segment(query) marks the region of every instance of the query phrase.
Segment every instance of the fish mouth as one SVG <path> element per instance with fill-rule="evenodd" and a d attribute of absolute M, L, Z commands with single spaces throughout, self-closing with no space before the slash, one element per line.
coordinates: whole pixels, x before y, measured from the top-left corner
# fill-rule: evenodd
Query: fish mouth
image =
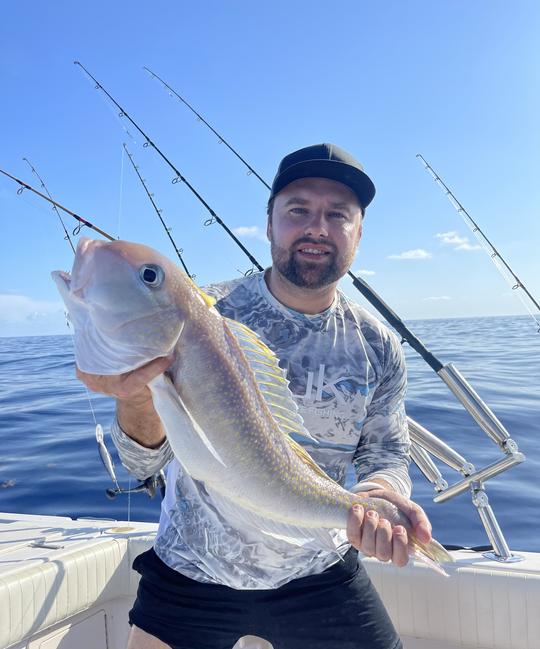
<path fill-rule="evenodd" d="M 53 278 L 57 283 L 62 282 L 65 287 L 69 289 L 71 284 L 71 277 L 70 273 L 64 271 L 58 270 L 60 271 L 53 271 L 51 274 Z"/>
<path fill-rule="evenodd" d="M 68 296 L 71 292 L 71 277 L 70 273 L 63 271 L 60 270 L 51 272 L 51 277 L 55 282 L 60 293 L 63 297 Z"/>
<path fill-rule="evenodd" d="M 51 275 L 57 286 L 62 296 L 81 299 L 83 298 L 83 291 L 88 281 L 83 285 L 76 286 L 74 291 L 74 283 L 72 275 L 70 273 L 63 271 L 53 271 Z"/>

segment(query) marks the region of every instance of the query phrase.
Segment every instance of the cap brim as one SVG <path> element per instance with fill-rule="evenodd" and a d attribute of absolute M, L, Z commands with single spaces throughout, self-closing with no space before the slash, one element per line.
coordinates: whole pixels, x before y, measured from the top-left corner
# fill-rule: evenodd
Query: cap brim
<path fill-rule="evenodd" d="M 276 177 L 273 184 L 270 198 L 272 198 L 289 184 L 295 180 L 308 177 L 324 177 L 345 184 L 356 194 L 362 207 L 367 207 L 373 199 L 376 191 L 373 182 L 364 172 L 348 164 L 333 160 L 320 159 L 304 161 L 291 166 Z"/>

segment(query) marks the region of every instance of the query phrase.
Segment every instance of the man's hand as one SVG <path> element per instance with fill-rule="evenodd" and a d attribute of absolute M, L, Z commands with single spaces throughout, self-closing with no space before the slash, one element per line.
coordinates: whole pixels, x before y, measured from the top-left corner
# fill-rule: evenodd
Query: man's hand
<path fill-rule="evenodd" d="M 165 371 L 169 367 L 172 362 L 173 358 L 168 356 L 158 358 L 135 370 L 119 375 L 101 375 L 89 374 L 82 371 L 77 367 L 76 372 L 77 378 L 83 382 L 90 390 L 111 396 L 121 399 L 149 398 L 150 394 L 147 384 L 156 377 Z"/>
<path fill-rule="evenodd" d="M 377 512 L 372 510 L 365 511 L 361 505 L 355 505 L 351 510 L 348 520 L 347 531 L 348 538 L 352 545 L 366 556 L 372 556 L 382 561 L 391 561 L 396 565 L 401 567 L 407 564 L 409 556 L 407 532 L 403 526 L 397 525 L 393 528 L 389 521 L 381 517 Z M 370 497 L 383 498 L 394 504 L 407 516 L 411 523 L 413 533 L 419 541 L 428 543 L 431 539 L 431 525 L 426 515 L 420 506 L 392 490 L 380 489 L 356 494 L 363 497 Z"/>
<path fill-rule="evenodd" d="M 90 390 L 117 398 L 117 416 L 121 429 L 130 437 L 143 446 L 150 448 L 155 448 L 161 445 L 166 437 L 159 418 L 154 408 L 150 391 L 147 384 L 156 377 L 164 372 L 173 362 L 172 356 L 158 358 L 135 370 L 119 375 L 96 375 L 83 372 L 77 368 L 76 375 Z"/>

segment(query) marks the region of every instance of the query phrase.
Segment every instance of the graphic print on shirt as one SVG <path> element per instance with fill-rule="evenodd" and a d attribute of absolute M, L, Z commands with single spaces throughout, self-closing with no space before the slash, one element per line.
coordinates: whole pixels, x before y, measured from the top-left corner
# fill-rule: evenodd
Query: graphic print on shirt
<path fill-rule="evenodd" d="M 216 305 L 223 315 L 242 322 L 259 334 L 264 342 L 276 353 L 289 381 L 289 386 L 307 428 L 319 444 L 293 434 L 293 438 L 305 447 L 312 457 L 335 480 L 343 485 L 360 437 L 362 427 L 375 386 L 380 378 L 379 350 L 374 351 L 366 342 L 357 322 L 340 304 L 316 316 L 309 316 L 291 311 L 273 299 L 264 285 L 264 280 L 261 275 L 258 279 L 260 291 L 248 290 L 245 283 L 239 284 Z M 380 344 L 380 337 L 373 341 Z"/>
<path fill-rule="evenodd" d="M 402 494 L 407 492 L 408 437 L 403 401 L 405 381 L 402 353 L 398 340 L 372 316 L 339 293 L 334 306 L 318 316 L 307 316 L 285 308 L 269 293 L 262 273 L 204 289 L 217 299 L 216 307 L 220 313 L 250 327 L 277 355 L 290 383 L 290 387 L 306 426 L 318 443 L 305 438 L 295 438 L 330 476 L 343 485 L 352 464 L 358 480 L 382 473 L 385 479 L 394 480 Z M 279 587 L 292 579 L 320 572 L 336 561 L 336 554 L 310 545 L 309 541 L 297 546 L 261 533 L 259 529 L 220 511 L 203 484 L 191 478 L 174 458 L 167 441 L 157 450 L 143 450 L 120 430 L 117 422 L 111 431 L 124 463 L 131 472 L 146 477 L 169 462 L 166 491 L 155 548 L 157 555 L 170 567 L 197 581 L 221 584 L 240 589 L 266 589 Z M 333 530 L 335 549 L 348 546 L 345 530 Z"/>

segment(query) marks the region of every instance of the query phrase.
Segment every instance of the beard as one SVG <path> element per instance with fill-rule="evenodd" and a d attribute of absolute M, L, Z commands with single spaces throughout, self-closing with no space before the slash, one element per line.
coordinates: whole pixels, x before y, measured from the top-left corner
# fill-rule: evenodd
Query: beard
<path fill-rule="evenodd" d="M 307 238 L 298 239 L 289 249 L 282 248 L 276 244 L 272 236 L 271 243 L 271 253 L 273 264 L 282 276 L 297 287 L 312 289 L 318 289 L 338 281 L 348 271 L 354 256 L 354 250 L 346 256 L 340 254 L 332 244 L 325 242 L 325 246 L 330 246 L 331 250 L 325 257 L 325 262 L 317 261 L 312 262 L 308 260 L 298 259 L 296 252 L 301 244 L 319 243 Z"/>

